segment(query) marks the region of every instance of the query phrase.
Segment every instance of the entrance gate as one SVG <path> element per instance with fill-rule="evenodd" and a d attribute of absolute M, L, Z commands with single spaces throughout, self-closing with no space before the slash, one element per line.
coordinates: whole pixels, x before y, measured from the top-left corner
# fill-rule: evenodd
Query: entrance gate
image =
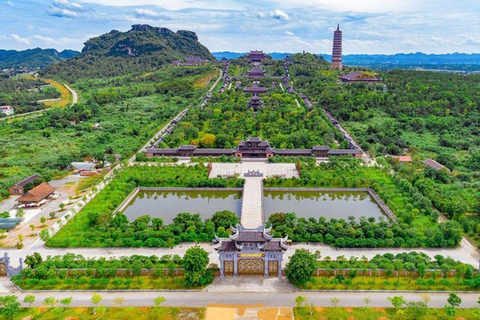
<path fill-rule="evenodd" d="M 241 259 L 243 260 L 238 260 L 238 273 L 241 275 L 263 275 L 265 270 L 264 271 L 265 264 L 263 259 Z"/>
<path fill-rule="evenodd" d="M 7 267 L 6 263 L 2 262 L 0 262 L 0 276 L 2 277 L 7 276 Z"/>

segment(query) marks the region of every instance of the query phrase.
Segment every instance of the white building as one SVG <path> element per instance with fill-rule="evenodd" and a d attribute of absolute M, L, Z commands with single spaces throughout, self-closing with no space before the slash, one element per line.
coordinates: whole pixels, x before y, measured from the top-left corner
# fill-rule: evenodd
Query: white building
<path fill-rule="evenodd" d="M 6 115 L 7 116 L 12 115 L 14 114 L 14 110 L 12 106 L 0 106 L 0 113 L 2 113 Z"/>

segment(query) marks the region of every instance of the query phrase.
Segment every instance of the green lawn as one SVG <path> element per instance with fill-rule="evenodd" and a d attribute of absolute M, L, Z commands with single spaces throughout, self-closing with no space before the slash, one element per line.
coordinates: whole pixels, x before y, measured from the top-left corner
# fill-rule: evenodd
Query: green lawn
<path fill-rule="evenodd" d="M 347 319 L 352 320 L 356 319 L 369 320 L 382 320 L 419 319 L 428 320 L 451 319 L 478 319 L 478 312 L 474 309 L 457 309 L 455 317 L 448 317 L 444 309 L 432 309 L 434 308 L 425 309 L 423 316 L 403 309 L 399 312 L 393 308 L 345 308 L 341 307 L 331 308 L 315 308 L 311 313 L 311 308 L 300 307 L 302 308 L 294 308 L 294 315 L 296 320 L 313 320 L 322 319 L 334 320 Z M 340 305 L 343 303 L 340 300 Z"/>
<path fill-rule="evenodd" d="M 150 276 L 120 277 L 110 278 L 94 278 L 83 276 L 78 278 L 74 278 L 46 280 L 38 280 L 34 279 L 30 280 L 17 280 L 16 284 L 24 290 L 92 290 L 96 289 L 105 290 L 129 290 L 136 289 L 169 290 L 192 289 L 184 285 L 184 276 L 177 276 L 173 277 L 163 276 L 160 277 Z M 200 287 L 193 289 L 202 289 Z"/>

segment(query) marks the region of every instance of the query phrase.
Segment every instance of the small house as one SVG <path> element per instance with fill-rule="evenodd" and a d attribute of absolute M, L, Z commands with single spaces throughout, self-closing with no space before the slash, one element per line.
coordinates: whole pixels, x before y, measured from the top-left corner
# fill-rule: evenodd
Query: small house
<path fill-rule="evenodd" d="M 423 160 L 424 165 L 425 165 L 436 170 L 443 170 L 447 172 L 450 172 L 450 170 L 441 164 L 436 161 L 432 159 L 428 159 L 424 161 Z"/>
<path fill-rule="evenodd" d="M 14 113 L 14 108 L 11 106 L 0 106 L 0 113 L 2 113 L 7 116 L 13 115 Z"/>
<path fill-rule="evenodd" d="M 13 195 L 23 195 L 25 190 L 24 190 L 26 185 L 29 184 L 34 184 L 35 180 L 42 179 L 44 178 L 41 175 L 35 174 L 19 182 L 8 189 L 9 193 Z"/>
<path fill-rule="evenodd" d="M 42 204 L 43 201 L 47 199 L 55 192 L 55 188 L 54 188 L 50 185 L 47 183 L 42 183 L 34 188 L 27 192 L 17 199 L 17 202 L 22 205 L 37 205 Z"/>

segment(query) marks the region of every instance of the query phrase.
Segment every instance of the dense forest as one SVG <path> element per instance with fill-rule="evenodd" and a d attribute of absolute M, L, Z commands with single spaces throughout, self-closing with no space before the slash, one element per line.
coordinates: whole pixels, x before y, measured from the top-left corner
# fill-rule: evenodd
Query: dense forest
<path fill-rule="evenodd" d="M 166 28 L 158 28 L 145 25 L 134 25 L 131 30 L 124 32 L 115 30 L 97 37 L 89 39 L 86 43 L 81 53 L 68 60 L 50 66 L 40 71 L 40 74 L 60 78 L 70 83 L 80 78 L 103 78 L 131 74 L 137 74 L 158 69 L 165 65 L 178 59 L 182 59 L 189 56 L 198 56 L 205 59 L 214 60 L 210 52 L 198 41 L 198 37 L 194 32 L 182 30 L 174 32 Z"/>
<path fill-rule="evenodd" d="M 375 156 L 383 154 L 396 155 L 409 154 L 413 159 L 413 163 L 401 163 L 391 158 L 390 163 L 400 176 L 411 184 L 439 210 L 448 217 L 461 222 L 465 230 L 475 241 L 479 241 L 478 232 L 480 228 L 478 216 L 480 212 L 480 113 L 479 76 L 475 75 L 466 76 L 440 73 L 396 70 L 382 73 L 383 83 L 379 85 L 355 84 L 341 84 L 337 82 L 338 72 L 318 68 L 313 74 L 295 77 L 295 84 L 307 93 L 316 106 L 326 109 L 342 122 L 358 141 L 364 150 Z M 452 172 L 438 171 L 425 167 L 421 161 L 432 157 Z M 346 74 L 354 69 L 346 69 Z"/>
<path fill-rule="evenodd" d="M 120 154 L 123 160 L 131 156 L 166 123 L 179 112 L 191 104 L 204 93 L 205 88 L 217 73 L 212 67 L 167 67 L 157 72 L 141 77 L 126 76 L 102 80 L 94 79 L 77 82 L 74 87 L 81 90 L 85 102 L 64 109 L 58 108 L 49 110 L 41 117 L 32 118 L 11 122 L 0 122 L 0 192 L 4 197 L 8 195 L 6 188 L 34 173 L 39 173 L 48 179 L 64 174 L 63 170 L 73 161 L 80 161 L 86 158 L 93 158 L 102 161 L 108 156 L 111 161 L 114 154 Z"/>
<path fill-rule="evenodd" d="M 226 94 L 214 94 L 205 108 L 192 110 L 168 138 L 164 143 L 170 147 L 177 147 L 181 144 L 192 144 L 207 148 L 215 147 L 220 148 L 235 148 L 240 141 L 252 136 L 258 136 L 270 142 L 272 146 L 283 149 L 290 148 L 310 148 L 316 145 L 331 145 L 336 138 L 333 128 L 324 118 L 323 114 L 317 110 L 309 112 L 305 106 L 296 104 L 296 96 L 285 93 L 262 96 L 264 107 L 256 113 L 248 107 L 248 95 L 229 90 Z"/>

